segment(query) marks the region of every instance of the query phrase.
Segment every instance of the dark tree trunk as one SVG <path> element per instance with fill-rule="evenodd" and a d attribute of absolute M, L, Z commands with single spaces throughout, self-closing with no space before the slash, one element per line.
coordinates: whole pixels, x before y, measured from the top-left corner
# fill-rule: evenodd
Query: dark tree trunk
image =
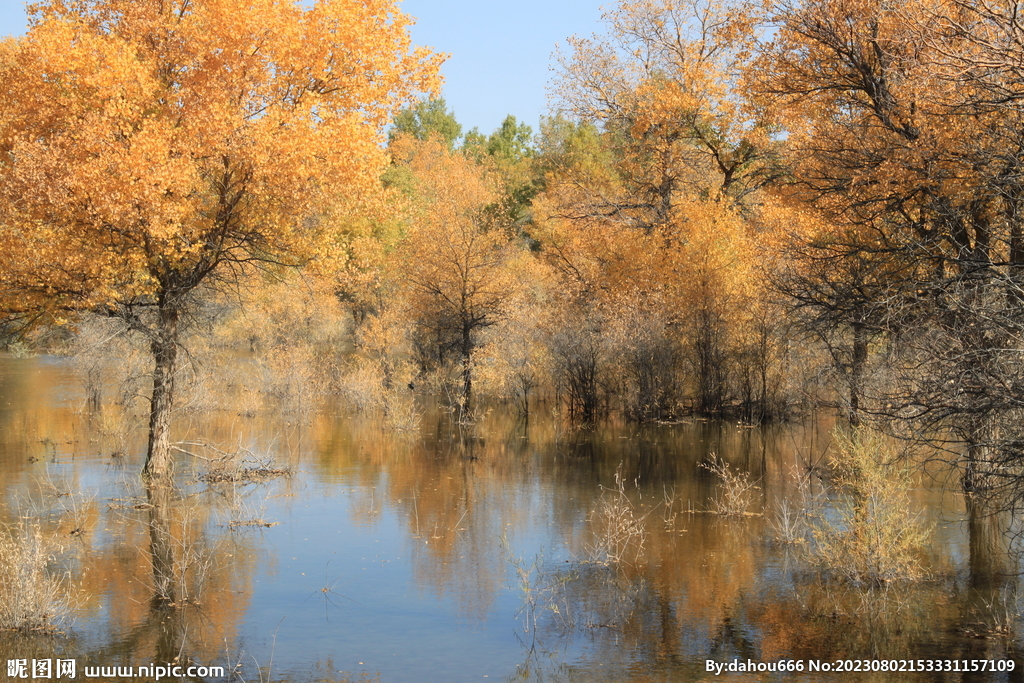
<path fill-rule="evenodd" d="M 1009 564 L 1005 520 L 1005 516 L 989 501 L 973 496 L 968 496 L 966 501 L 968 516 L 970 584 L 974 589 L 986 589 L 998 587 L 1008 580 L 1013 572 Z"/>
<path fill-rule="evenodd" d="M 849 420 L 851 425 L 860 425 L 861 397 L 863 389 L 864 373 L 868 355 L 868 335 L 866 326 L 860 322 L 854 322 L 852 326 L 853 338 L 850 374 L 850 397 Z"/>
<path fill-rule="evenodd" d="M 462 331 L 461 348 L 462 377 L 463 385 L 463 410 L 467 412 L 471 410 L 472 390 L 472 372 L 471 365 L 472 343 L 472 329 L 468 323 L 463 325 Z"/>
<path fill-rule="evenodd" d="M 173 408 L 174 384 L 178 346 L 178 327 L 180 312 L 176 304 L 168 300 L 168 296 L 162 296 L 159 303 L 159 318 L 151 346 L 154 362 L 153 387 L 151 400 L 148 449 L 143 474 L 150 479 L 159 479 L 169 477 L 173 468 L 170 438 L 171 413 Z"/>
<path fill-rule="evenodd" d="M 147 498 L 150 505 L 149 519 L 150 548 L 153 573 L 154 589 L 150 605 L 157 609 L 173 605 L 177 602 L 179 589 L 175 569 L 174 541 L 171 530 L 169 513 L 171 490 L 169 486 L 158 484 L 150 484 L 147 488 Z"/>
<path fill-rule="evenodd" d="M 1012 202 L 1013 210 L 1009 212 L 1010 232 L 1009 255 L 1010 266 L 1009 289 L 1008 295 L 1010 302 L 1018 308 L 1024 308 L 1024 237 L 1020 221 L 1017 217 L 1017 201 L 1015 197 Z"/>
<path fill-rule="evenodd" d="M 722 344 L 723 338 L 722 322 L 719 315 L 705 307 L 699 314 L 696 344 L 698 411 L 705 415 L 720 415 L 723 411 L 725 403 L 727 386 L 726 367 L 726 355 Z"/>

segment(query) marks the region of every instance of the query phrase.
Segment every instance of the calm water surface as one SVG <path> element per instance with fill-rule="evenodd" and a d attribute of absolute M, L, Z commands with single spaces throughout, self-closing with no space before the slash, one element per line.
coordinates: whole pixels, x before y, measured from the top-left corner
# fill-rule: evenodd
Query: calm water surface
<path fill-rule="evenodd" d="M 60 358 L 0 359 L 0 464 L 6 485 L 2 517 L 9 525 L 30 516 L 62 542 L 53 569 L 70 571 L 80 595 L 66 639 L 4 637 L 8 657 L 75 656 L 79 665 L 142 665 L 172 659 L 226 667 L 248 680 L 516 681 L 711 681 L 705 660 L 887 658 L 1014 659 L 1017 671 L 999 674 L 731 674 L 718 680 L 1022 680 L 1018 617 L 1011 562 L 998 554 L 1000 519 L 968 520 L 961 500 L 928 479 L 914 493 L 914 506 L 936 529 L 930 581 L 876 591 L 826 580 L 809 568 L 798 550 L 775 541 L 774 523 L 782 500 L 797 500 L 799 472 L 825 458 L 831 426 L 826 420 L 752 430 L 729 422 L 639 426 L 616 423 L 578 430 L 541 405 L 527 421 L 498 406 L 467 427 L 436 406 L 422 405 L 419 429 L 398 433 L 373 416 L 352 416 L 336 408 L 302 414 L 279 410 L 180 412 L 181 449 L 177 489 L 154 498 L 140 485 L 145 419 L 125 419 L 114 404 L 89 411 L 79 373 Z M 759 480 L 748 516 L 703 515 L 719 493 L 717 480 L 698 466 L 714 452 Z M 624 548 L 626 561 L 612 567 L 599 562 L 604 511 L 618 509 L 643 523 L 643 544 Z M 292 475 L 248 483 L 203 481 L 222 453 L 241 453 L 248 467 L 289 468 Z M 177 608 L 154 606 L 155 583 L 172 582 Z M 174 568 L 155 573 L 153 556 L 162 544 Z M 621 477 L 628 504 L 618 501 L 616 474 Z"/>

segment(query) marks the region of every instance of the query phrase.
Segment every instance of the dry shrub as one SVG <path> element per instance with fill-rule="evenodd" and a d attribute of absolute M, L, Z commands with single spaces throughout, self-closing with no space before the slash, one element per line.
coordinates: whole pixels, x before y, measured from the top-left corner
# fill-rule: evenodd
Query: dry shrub
<path fill-rule="evenodd" d="M 681 361 L 681 347 L 674 323 L 675 309 L 662 292 L 644 292 L 635 285 L 623 291 L 611 305 L 614 312 L 609 318 L 606 334 L 616 381 L 626 415 L 636 421 L 671 419 L 678 411 Z"/>
<path fill-rule="evenodd" d="M 90 313 L 82 313 L 75 323 L 75 334 L 65 351 L 78 371 L 86 397 L 86 407 L 93 412 L 110 403 L 111 397 L 120 411 L 128 415 L 141 409 L 145 402 L 143 397 L 150 376 L 152 360 L 147 351 L 144 339 L 132 333 L 130 328 L 123 320 Z"/>
<path fill-rule="evenodd" d="M 515 571 L 517 585 L 522 598 L 522 604 L 516 616 L 521 617 L 524 633 L 532 633 L 535 638 L 539 621 L 548 613 L 564 627 L 573 626 L 571 610 L 565 596 L 567 586 L 577 578 L 575 572 L 560 569 L 552 571 L 545 564 L 543 556 L 538 554 L 529 562 L 524 556 L 515 554 L 504 532 L 499 540 L 506 561 Z"/>
<path fill-rule="evenodd" d="M 229 411 L 243 417 L 253 417 L 263 410 L 265 397 L 261 365 L 254 361 L 235 357 L 209 344 L 210 339 L 197 337 L 191 341 L 192 361 L 188 373 L 183 373 L 179 391 L 181 409 L 197 413 L 220 411 Z"/>
<path fill-rule="evenodd" d="M 596 510 L 591 513 L 590 520 L 595 540 L 589 549 L 589 554 L 592 561 L 607 565 L 634 564 L 639 560 L 645 546 L 647 535 L 645 520 L 648 513 L 640 513 L 638 507 L 627 494 L 620 466 L 615 472 L 615 488 L 611 489 L 602 486 L 600 499 Z"/>
<path fill-rule="evenodd" d="M 417 430 L 420 426 L 422 415 L 415 402 L 415 398 L 411 391 L 398 389 L 392 389 L 385 392 L 384 397 L 385 424 L 391 429 L 397 431 L 412 432 Z"/>
<path fill-rule="evenodd" d="M 340 396 L 349 406 L 358 411 L 364 412 L 381 407 L 384 399 L 384 375 L 375 364 L 355 361 L 349 364 L 338 380 L 338 387 Z"/>
<path fill-rule="evenodd" d="M 331 361 L 325 359 L 331 355 L 310 345 L 291 346 L 286 342 L 270 349 L 253 363 L 261 380 L 260 386 L 263 393 L 285 412 L 296 413 L 310 413 L 318 407 L 321 400 L 330 393 L 331 373 L 324 369 L 331 367 Z"/>
<path fill-rule="evenodd" d="M 372 364 L 354 363 L 351 368 L 340 380 L 341 395 L 348 405 L 359 411 L 381 410 L 385 425 L 390 429 L 397 431 L 413 431 L 419 428 L 422 415 L 416 404 L 409 373 L 400 372 L 390 387 L 385 386 L 384 378 Z"/>
<path fill-rule="evenodd" d="M 750 473 L 746 471 L 732 470 L 726 461 L 712 454 L 708 462 L 702 462 L 700 466 L 718 477 L 721 481 L 721 486 L 713 501 L 714 507 L 713 511 L 723 515 L 746 515 L 752 500 L 754 491 L 760 487 L 750 480 Z"/>
<path fill-rule="evenodd" d="M 385 423 L 391 430 L 411 432 L 416 431 L 420 426 L 422 414 L 417 406 L 414 391 L 417 370 L 414 364 L 408 361 L 403 361 L 395 365 L 391 373 L 389 386 L 382 392 L 382 406 L 384 411 Z"/>
<path fill-rule="evenodd" d="M 419 366 L 413 359 L 410 344 L 411 327 L 400 306 L 388 306 L 377 314 L 367 316 L 357 328 L 354 337 L 355 353 L 339 377 L 338 386 L 341 395 L 352 408 L 363 411 L 380 410 L 383 414 L 385 425 L 394 431 L 415 431 L 420 426 L 421 414 L 415 402 L 414 388 L 424 388 Z"/>
<path fill-rule="evenodd" d="M 787 499 L 780 502 L 775 511 L 775 516 L 768 523 L 775 541 L 782 544 L 791 545 L 805 543 L 807 534 L 807 518 L 803 512 L 795 506 Z"/>
<path fill-rule="evenodd" d="M 474 355 L 473 382 L 476 393 L 512 402 L 520 413 L 527 414 L 530 408 L 530 401 L 538 390 L 551 384 L 550 374 L 552 362 L 546 340 L 549 325 L 543 305 L 539 303 L 538 285 L 532 289 L 527 286 L 515 294 L 505 318 L 500 323 L 482 333 L 483 342 Z"/>
<path fill-rule="evenodd" d="M 32 358 L 35 354 L 30 345 L 22 340 L 15 340 L 7 345 L 6 349 L 14 358 L 21 359 Z"/>
<path fill-rule="evenodd" d="M 200 604 L 210 577 L 215 568 L 215 558 L 219 555 L 217 546 L 209 543 L 202 529 L 202 520 L 194 508 L 189 507 L 175 516 L 168 524 L 159 524 L 153 510 L 150 511 L 150 524 L 151 550 L 155 567 L 152 578 L 154 599 L 166 606 L 175 607 L 190 604 Z M 160 565 L 156 556 L 162 547 L 161 557 L 171 561 Z"/>
<path fill-rule="evenodd" d="M 152 571 L 147 577 L 140 577 L 150 588 L 152 607 L 175 608 L 200 604 L 211 578 L 219 568 L 225 555 L 218 543 L 211 543 L 207 534 L 207 508 L 192 497 L 180 498 L 171 486 L 148 486 L 144 504 L 130 506 L 136 509 L 145 509 L 149 540 L 148 547 L 140 547 L 137 551 L 150 556 Z"/>
<path fill-rule="evenodd" d="M 206 442 L 179 442 L 173 446 L 175 450 L 199 460 L 205 461 L 208 465 L 208 470 L 197 477 L 198 481 L 209 483 L 259 482 L 290 475 L 291 469 L 275 467 L 273 457 L 260 455 L 239 443 L 227 450 Z"/>
<path fill-rule="evenodd" d="M 421 413 L 416 404 L 414 389 L 417 379 L 417 371 L 415 365 L 407 360 L 397 361 L 391 358 L 385 359 L 361 356 L 352 360 L 339 378 L 338 387 L 341 398 L 353 409 L 363 412 L 378 410 L 382 412 L 386 427 L 396 431 L 415 431 L 420 425 Z"/>
<path fill-rule="evenodd" d="M 250 492 L 245 492 L 239 487 L 232 487 L 231 490 L 225 492 L 229 505 L 230 518 L 227 524 L 228 528 L 234 530 L 245 528 L 269 528 L 277 525 L 277 522 L 266 521 L 267 507 L 265 500 L 256 499 L 256 503 L 250 500 Z"/>
<path fill-rule="evenodd" d="M 115 405 L 110 405 L 94 416 L 92 423 L 95 435 L 93 439 L 97 441 L 103 449 L 113 456 L 118 457 L 131 453 L 133 445 L 137 445 L 137 440 L 140 434 L 145 435 L 144 423 L 139 416 L 133 414 L 126 408 Z"/>
<path fill-rule="evenodd" d="M 784 498 L 776 503 L 768 525 L 775 541 L 782 544 L 791 545 L 804 544 L 813 540 L 813 529 L 812 520 L 819 519 L 826 507 L 828 491 L 826 487 L 813 486 L 817 479 L 813 472 L 793 466 L 792 477 L 796 480 L 798 487 L 796 496 Z"/>
<path fill-rule="evenodd" d="M 821 516 L 813 522 L 811 557 L 826 572 L 851 582 L 878 585 L 893 581 L 920 579 L 925 573 L 921 561 L 932 536 L 912 506 L 910 496 L 912 481 L 908 466 L 898 461 L 891 443 L 881 435 L 863 427 L 845 433 L 837 429 L 834 435 L 836 445 L 830 480 L 837 499 L 835 513 Z"/>
<path fill-rule="evenodd" d="M 0 532 L 0 630 L 56 632 L 69 615 L 71 599 L 71 584 L 69 575 L 55 575 L 49 568 L 57 548 L 44 537 L 38 526 L 24 524 Z"/>
<path fill-rule="evenodd" d="M 191 326 L 186 344 L 189 352 L 180 387 L 181 405 L 198 411 L 227 409 L 249 417 L 266 408 L 277 409 L 289 413 L 307 414 L 318 408 L 322 400 L 336 389 L 336 382 L 343 369 L 343 360 L 351 341 L 351 321 L 347 309 L 340 303 L 327 283 L 291 270 L 273 274 L 254 274 L 229 294 L 215 291 L 204 292 L 202 320 Z"/>

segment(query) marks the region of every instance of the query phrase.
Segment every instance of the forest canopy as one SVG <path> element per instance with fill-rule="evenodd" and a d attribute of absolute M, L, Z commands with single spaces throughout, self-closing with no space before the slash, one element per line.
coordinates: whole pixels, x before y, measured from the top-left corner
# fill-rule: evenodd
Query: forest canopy
<path fill-rule="evenodd" d="M 614 413 L 636 421 L 666 421 L 696 414 L 758 424 L 822 405 L 949 453 L 971 491 L 1013 488 L 1022 447 L 1024 276 L 1021 32 L 1014 3 L 947 0 L 781 0 L 754 6 L 697 0 L 624 0 L 606 10 L 601 34 L 572 40 L 556 57 L 551 113 L 536 130 L 510 116 L 490 134 L 464 129 L 437 91 L 438 56 L 410 47 L 405 19 L 390 2 L 259 2 L 243 13 L 227 0 L 178 4 L 94 0 L 37 4 L 29 35 L 1 45 L 0 84 L 6 104 L 0 115 L 0 234 L 7 257 L 0 269 L 4 310 L 13 318 L 74 322 L 82 312 L 120 319 L 150 347 L 154 369 L 150 408 L 150 467 L 169 469 L 169 417 L 184 313 L 217 302 L 221 333 L 257 352 L 309 344 L 308 384 L 406 424 L 415 417 L 415 393 L 437 393 L 470 422 L 481 396 L 527 414 L 539 400 L 586 422 Z M 247 306 L 333 330 L 282 343 L 284 327 L 237 332 L 241 300 Z M 246 294 L 230 301 L 214 286 L 245 282 Z"/>

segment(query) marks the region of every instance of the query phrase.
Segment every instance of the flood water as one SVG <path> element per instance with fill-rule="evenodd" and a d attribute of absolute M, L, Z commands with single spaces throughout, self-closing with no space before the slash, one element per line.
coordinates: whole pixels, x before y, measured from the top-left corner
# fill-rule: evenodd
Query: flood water
<path fill-rule="evenodd" d="M 541 403 L 527 419 L 497 405 L 463 426 L 441 407 L 421 401 L 417 429 L 396 431 L 377 415 L 353 415 L 333 405 L 305 414 L 280 409 L 183 411 L 176 417 L 181 451 L 175 490 L 149 494 L 138 479 L 144 453 L 145 419 L 126 420 L 110 405 L 88 407 L 80 373 L 61 358 L 0 358 L 0 466 L 5 484 L 2 520 L 13 527 L 26 518 L 59 540 L 50 569 L 66 575 L 77 596 L 72 620 L 63 637 L 2 635 L 7 658 L 74 657 L 81 677 L 84 666 L 145 665 L 172 660 L 225 667 L 226 676 L 252 681 L 377 680 L 386 682 L 545 681 L 849 680 L 1022 681 L 1021 632 L 1013 561 L 1001 555 L 1001 518 L 969 519 L 962 498 L 942 490 L 943 477 L 922 478 L 912 504 L 934 534 L 926 581 L 872 589 L 831 579 L 812 567 L 800 546 L 778 542 L 778 516 L 784 500 L 798 500 L 800 474 L 825 462 L 833 424 L 826 418 L 760 428 L 700 421 L 668 425 L 632 425 L 612 420 L 592 428 L 575 427 Z M 708 673 L 707 663 L 736 661 L 936 660 L 1013 660 L 1012 673 Z M 747 516 L 709 514 L 721 492 L 719 480 L 699 466 L 714 454 L 757 481 Z M 289 470 L 288 475 L 233 481 L 210 477 L 232 454 L 250 469 Z M 609 529 L 613 521 L 634 532 L 619 543 Z M 171 607 L 153 599 L 160 591 L 173 596 Z"/>

